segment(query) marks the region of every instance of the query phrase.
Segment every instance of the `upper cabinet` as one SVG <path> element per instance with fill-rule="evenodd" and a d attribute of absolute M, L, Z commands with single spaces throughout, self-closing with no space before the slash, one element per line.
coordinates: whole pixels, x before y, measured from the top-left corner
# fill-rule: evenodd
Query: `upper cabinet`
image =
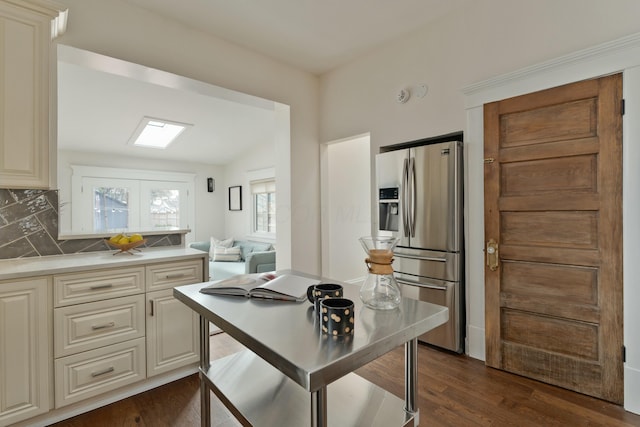
<path fill-rule="evenodd" d="M 66 25 L 67 7 L 50 0 L 0 0 L 0 188 L 33 189 L 49 189 L 55 187 L 56 182 L 56 51 L 53 39 L 64 32 Z"/>

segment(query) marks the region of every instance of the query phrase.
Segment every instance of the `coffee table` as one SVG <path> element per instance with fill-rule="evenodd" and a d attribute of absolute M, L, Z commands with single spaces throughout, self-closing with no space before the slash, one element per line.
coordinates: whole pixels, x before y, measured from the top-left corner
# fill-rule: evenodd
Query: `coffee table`
<path fill-rule="evenodd" d="M 448 321 L 448 308 L 403 297 L 398 309 L 383 311 L 367 308 L 360 301 L 357 286 L 343 283 L 345 297 L 355 301 L 355 323 L 353 336 L 333 338 L 322 334 L 311 304 L 201 294 L 198 290 L 208 283 L 174 287 L 174 296 L 200 315 L 200 352 L 201 414 L 202 426 L 210 426 L 210 391 L 214 393 L 244 426 L 311 426 L 315 427 L 338 426 L 416 426 L 420 423 L 417 399 L 417 337 Z M 405 396 L 403 400 L 352 372 L 401 345 L 405 345 Z M 211 362 L 209 343 L 209 321 L 214 324 L 247 348 L 239 353 Z M 281 273 L 311 276 L 289 270 Z"/>

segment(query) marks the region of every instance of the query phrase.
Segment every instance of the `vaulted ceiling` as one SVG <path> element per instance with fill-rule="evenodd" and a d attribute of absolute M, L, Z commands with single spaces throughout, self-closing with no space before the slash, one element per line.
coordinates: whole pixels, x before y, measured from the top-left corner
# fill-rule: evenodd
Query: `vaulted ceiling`
<path fill-rule="evenodd" d="M 58 143 L 60 149 L 106 153 L 162 159 L 170 159 L 213 164 L 226 164 L 256 144 L 265 144 L 265 136 L 273 133 L 273 104 L 244 98 L 213 93 L 205 96 L 178 88 L 169 88 L 121 75 L 114 75 L 67 59 L 59 62 L 59 116 Z M 311 73 L 321 74 L 363 55 L 381 45 L 425 26 L 472 0 L 182 0 L 124 0 L 129 3 L 185 25 L 255 51 Z M 144 116 L 183 122 L 195 125 L 169 150 L 135 149 L 128 144 L 128 140 Z"/>

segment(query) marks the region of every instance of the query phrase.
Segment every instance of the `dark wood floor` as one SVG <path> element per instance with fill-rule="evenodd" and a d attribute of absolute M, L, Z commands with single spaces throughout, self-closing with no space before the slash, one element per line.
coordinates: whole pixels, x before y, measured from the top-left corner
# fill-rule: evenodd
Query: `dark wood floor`
<path fill-rule="evenodd" d="M 468 357 L 449 354 L 420 344 L 419 349 L 419 402 L 421 426 L 516 426 L 521 427 L 532 426 L 640 426 L 640 416 L 625 412 L 622 407 L 555 387 L 486 367 L 482 362 Z M 106 426 L 197 426 L 200 422 L 199 385 L 197 375 L 192 376 L 56 424 L 55 427 Z M 358 374 L 401 397 L 404 392 L 404 353 L 402 347 L 359 369 Z M 215 358 L 235 352 L 242 347 L 224 333 L 212 337 L 211 352 Z M 212 427 L 230 427 L 239 425 L 212 394 Z"/>

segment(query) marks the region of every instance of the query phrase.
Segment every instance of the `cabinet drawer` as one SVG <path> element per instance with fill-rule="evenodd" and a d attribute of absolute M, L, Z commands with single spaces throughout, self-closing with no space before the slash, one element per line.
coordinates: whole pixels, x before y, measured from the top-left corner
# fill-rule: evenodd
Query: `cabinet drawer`
<path fill-rule="evenodd" d="M 55 406 L 59 408 L 141 380 L 145 378 L 145 341 L 143 337 L 130 341 L 61 358 L 55 360 Z"/>
<path fill-rule="evenodd" d="M 146 291 L 172 288 L 176 286 L 203 282 L 203 261 L 200 259 L 196 260 L 184 261 L 153 265 L 146 266 Z"/>
<path fill-rule="evenodd" d="M 134 268 L 116 268 L 108 270 L 98 270 L 87 272 L 54 275 L 54 303 L 55 307 L 65 306 L 73 304 L 96 301 L 111 298 L 136 294 L 144 292 L 144 268 L 139 266 Z"/>
<path fill-rule="evenodd" d="M 60 357 L 136 338 L 143 337 L 145 333 L 145 317 L 144 294 L 118 298 L 102 301 L 58 308 L 54 309 L 54 343 L 55 357 Z"/>

